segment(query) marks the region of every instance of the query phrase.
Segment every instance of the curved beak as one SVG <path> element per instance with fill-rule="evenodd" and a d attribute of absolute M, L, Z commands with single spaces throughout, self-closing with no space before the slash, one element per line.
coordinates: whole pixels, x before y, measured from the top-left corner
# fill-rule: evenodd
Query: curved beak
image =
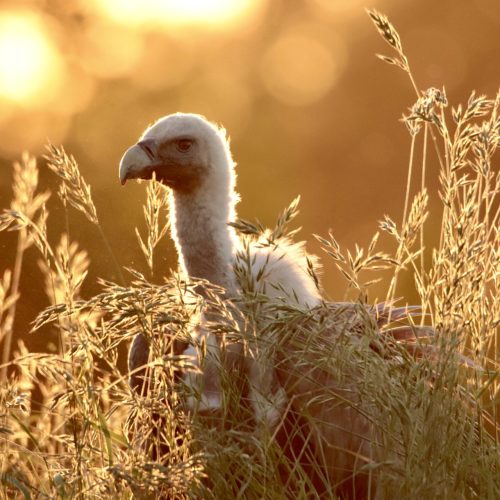
<path fill-rule="evenodd" d="M 150 178 L 155 165 L 152 163 L 151 159 L 143 148 L 136 143 L 125 152 L 120 162 L 119 171 L 119 175 L 121 184 L 124 185 L 128 179 L 143 178 Z"/>

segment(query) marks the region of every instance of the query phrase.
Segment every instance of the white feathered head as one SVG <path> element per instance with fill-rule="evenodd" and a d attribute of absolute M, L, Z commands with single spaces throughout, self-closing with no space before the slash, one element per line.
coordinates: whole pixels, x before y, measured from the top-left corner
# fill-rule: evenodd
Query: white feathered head
<path fill-rule="evenodd" d="M 234 167 L 225 130 L 209 122 L 201 116 L 194 114 L 176 113 L 160 119 L 145 131 L 138 142 L 127 150 L 121 160 L 119 173 L 121 184 L 133 178 L 150 179 L 155 175 L 156 179 L 180 193 L 193 193 L 201 188 L 205 191 L 233 192 L 235 180 Z"/>

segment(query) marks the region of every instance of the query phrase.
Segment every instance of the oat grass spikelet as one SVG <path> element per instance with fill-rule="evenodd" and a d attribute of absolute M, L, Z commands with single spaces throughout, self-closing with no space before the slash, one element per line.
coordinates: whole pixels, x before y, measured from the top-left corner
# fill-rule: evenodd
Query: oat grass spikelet
<path fill-rule="evenodd" d="M 0 231 L 6 229 L 14 227 L 19 224 L 14 220 L 23 218 L 33 220 L 38 216 L 38 225 L 43 227 L 46 218 L 45 205 L 50 196 L 50 192 L 37 193 L 38 181 L 38 170 L 37 161 L 27 153 L 23 153 L 21 161 L 13 164 L 13 197 L 10 211 L 6 211 L 0 217 Z M 5 378 L 7 373 L 7 364 L 11 355 L 13 331 L 17 300 L 20 295 L 19 287 L 23 263 L 24 253 L 34 241 L 33 234 L 28 231 L 23 222 L 20 222 L 19 229 L 16 256 L 12 274 L 7 268 L 4 274 L 3 300 L 2 314 L 0 314 L 0 344 L 2 348 L 2 366 L 0 372 L 1 378 Z"/>
<path fill-rule="evenodd" d="M 154 179 L 148 185 L 146 189 L 146 203 L 143 209 L 146 224 L 147 236 L 146 242 L 144 241 L 138 229 L 135 230 L 139 245 L 146 259 L 151 274 L 153 274 L 153 260 L 155 248 L 158 244 L 166 235 L 169 229 L 168 202 L 167 190 L 163 184 Z M 166 214 L 166 220 L 162 223 L 159 217 L 165 212 Z"/>
<path fill-rule="evenodd" d="M 49 168 L 61 179 L 62 183 L 60 194 L 64 202 L 65 199 L 76 209 L 84 214 L 91 223 L 99 225 L 96 209 L 91 196 L 91 190 L 89 185 L 85 181 L 79 170 L 77 163 L 73 156 L 66 153 L 63 147 L 59 147 L 49 144 L 47 147 L 48 153 L 45 157 Z"/>

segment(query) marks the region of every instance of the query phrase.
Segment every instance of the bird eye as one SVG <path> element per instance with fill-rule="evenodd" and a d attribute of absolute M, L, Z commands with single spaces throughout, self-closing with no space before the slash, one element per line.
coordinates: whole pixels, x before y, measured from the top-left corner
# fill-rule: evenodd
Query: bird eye
<path fill-rule="evenodd" d="M 193 142 L 191 139 L 180 139 L 176 141 L 176 146 L 178 150 L 182 152 L 186 152 L 190 150 L 191 147 Z"/>

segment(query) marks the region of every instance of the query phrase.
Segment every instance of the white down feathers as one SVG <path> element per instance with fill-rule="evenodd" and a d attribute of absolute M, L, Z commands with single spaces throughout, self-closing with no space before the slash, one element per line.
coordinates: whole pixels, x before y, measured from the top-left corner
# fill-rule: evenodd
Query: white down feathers
<path fill-rule="evenodd" d="M 197 189 L 187 192 L 180 189 L 173 182 L 170 200 L 171 232 L 178 252 L 180 267 L 190 277 L 204 279 L 225 289 L 229 298 L 242 292 L 233 268 L 245 253 L 249 253 L 254 291 L 265 294 L 270 298 L 304 308 L 313 308 L 321 302 L 321 296 L 308 272 L 307 258 L 303 243 L 294 243 L 285 239 L 278 240 L 271 245 L 264 245 L 265 235 L 262 242 L 253 243 L 247 249 L 229 224 L 236 220 L 236 207 L 239 197 L 235 190 L 236 174 L 225 130 L 210 123 L 199 115 L 177 113 L 161 119 L 146 130 L 140 140 L 152 140 L 159 144 L 165 144 L 179 137 L 190 137 L 196 141 L 196 156 L 193 161 L 200 172 L 200 183 Z M 205 410 L 219 408 L 221 404 L 221 396 L 217 372 L 209 359 L 218 360 L 218 340 L 208 333 L 202 325 L 193 332 L 195 343 L 185 352 L 201 369 L 201 375 L 186 374 L 186 382 L 197 396 L 190 399 L 189 405 Z M 258 419 L 272 423 L 278 417 L 284 395 L 283 390 L 273 394 L 270 385 L 276 381 L 273 364 L 265 352 L 255 353 L 247 366 L 250 381 L 251 399 Z M 200 359 L 200 352 L 195 346 L 204 336 L 207 347 L 207 360 Z M 120 175 L 126 177 L 128 168 L 138 169 L 136 164 L 130 166 L 121 164 Z M 311 262 L 316 264 L 316 258 L 308 256 Z"/>

